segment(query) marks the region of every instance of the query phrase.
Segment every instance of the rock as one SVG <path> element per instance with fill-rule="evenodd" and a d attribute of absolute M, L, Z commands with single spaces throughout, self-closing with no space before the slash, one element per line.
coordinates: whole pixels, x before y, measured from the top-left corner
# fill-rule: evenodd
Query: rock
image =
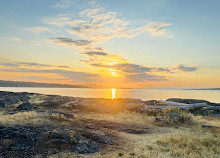
<path fill-rule="evenodd" d="M 83 138 L 85 139 L 81 138 L 77 143 L 77 145 L 72 146 L 72 151 L 80 154 L 85 154 L 94 153 L 98 151 L 99 149 L 99 144 L 97 142 L 89 140 L 90 139 Z"/>
<path fill-rule="evenodd" d="M 59 116 L 63 115 L 65 118 L 69 119 L 74 118 L 74 115 L 70 114 L 57 111 L 49 111 L 50 116 L 51 115 L 55 114 Z"/>
<path fill-rule="evenodd" d="M 161 122 L 165 122 L 167 119 L 167 117 L 165 116 L 157 116 L 155 119 L 156 124 L 157 123 Z"/>
<path fill-rule="evenodd" d="M 169 101 L 181 103 L 191 104 L 202 103 L 207 103 L 207 105 L 214 106 L 220 106 L 220 103 L 213 103 L 205 100 L 193 99 L 188 99 L 174 98 L 170 98 L 165 101 Z"/>
<path fill-rule="evenodd" d="M 210 117 L 220 117 L 220 114 L 214 114 Z"/>
<path fill-rule="evenodd" d="M 220 112 L 220 106 L 210 106 L 204 109 L 207 110 L 211 110 L 215 111 Z"/>
<path fill-rule="evenodd" d="M 220 127 L 209 125 L 211 124 L 203 124 L 202 127 L 205 128 L 220 129 Z"/>
<path fill-rule="evenodd" d="M 18 106 L 17 109 L 21 111 L 30 111 L 34 110 L 34 107 L 31 103 L 27 102 L 28 103 L 23 103 Z"/>
<path fill-rule="evenodd" d="M 5 108 L 6 106 L 6 104 L 4 100 L 0 100 L 0 107 Z"/>
<path fill-rule="evenodd" d="M 104 144 L 113 145 L 115 140 L 110 134 L 107 134 L 101 131 L 89 130 L 85 131 L 81 131 L 81 135 L 86 138 L 89 139 L 93 140 L 99 143 Z"/>
<path fill-rule="evenodd" d="M 168 115 L 173 122 L 178 122 L 180 119 L 180 114 L 175 112 L 169 112 L 169 114 Z"/>
<path fill-rule="evenodd" d="M 191 104 L 200 103 L 205 103 L 209 104 L 211 103 L 205 100 L 190 99 L 186 99 L 176 98 L 170 98 L 165 101 L 169 101 L 181 103 Z"/>
<path fill-rule="evenodd" d="M 147 105 L 155 105 L 155 106 L 160 102 L 156 100 L 150 100 L 148 101 L 143 102 Z"/>
<path fill-rule="evenodd" d="M 29 150 L 33 150 L 34 148 L 34 143 L 30 141 L 24 140 L 19 140 L 17 141 L 10 146 L 10 149 L 14 151 L 18 151 Z"/>

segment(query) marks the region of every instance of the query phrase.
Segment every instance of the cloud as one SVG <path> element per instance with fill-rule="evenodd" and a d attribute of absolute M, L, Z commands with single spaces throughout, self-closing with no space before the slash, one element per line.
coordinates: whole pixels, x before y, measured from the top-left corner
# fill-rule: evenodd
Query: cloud
<path fill-rule="evenodd" d="M 30 67 L 55 67 L 66 68 L 70 68 L 67 66 L 57 66 L 45 64 L 41 64 L 32 62 L 3 62 L 1 63 L 0 64 L 0 65 L 12 67 L 25 67 L 23 66 Z"/>
<path fill-rule="evenodd" d="M 164 76 L 160 76 L 152 75 L 145 73 L 138 73 L 140 74 L 136 74 L 126 75 L 126 76 L 128 80 L 128 81 L 135 82 L 139 82 L 154 81 L 167 81 L 167 80 Z"/>
<path fill-rule="evenodd" d="M 87 46 L 92 43 L 91 41 L 87 40 L 80 40 L 68 38 L 50 38 L 49 40 L 53 42 L 61 45 L 65 45 L 75 47 L 82 48 L 86 46 Z"/>
<path fill-rule="evenodd" d="M 61 1 L 57 2 L 56 3 L 54 6 L 54 8 L 69 8 L 72 4 L 73 6 L 73 0 L 59 0 Z"/>
<path fill-rule="evenodd" d="M 17 42 L 19 42 L 23 39 L 16 37 L 11 37 L 7 39 Z"/>
<path fill-rule="evenodd" d="M 79 82 L 93 82 L 97 81 L 98 78 L 101 78 L 101 75 L 88 73 L 86 72 L 69 71 L 62 70 L 56 69 L 52 69 L 48 70 L 46 69 L 42 70 L 28 69 L 18 69 L 12 70 L 4 69 L 0 69 L 1 70 L 7 72 L 18 72 L 35 73 L 49 73 L 58 74 L 66 78 L 67 79 L 74 80 L 72 81 Z"/>
<path fill-rule="evenodd" d="M 151 35 L 154 36 L 168 36 L 169 34 L 167 30 L 164 28 L 173 24 L 170 23 L 156 22 L 152 22 L 148 23 L 145 27 L 143 27 L 144 30 L 150 32 Z"/>
<path fill-rule="evenodd" d="M 150 72 L 159 72 L 163 71 L 165 72 L 169 72 L 171 71 L 167 68 L 163 68 L 149 67 L 136 64 L 130 63 L 115 64 L 113 65 L 105 65 L 98 63 L 94 63 L 90 65 L 94 66 L 99 67 L 109 68 L 117 70 L 128 73 L 134 73 L 134 74 Z"/>
<path fill-rule="evenodd" d="M 70 20 L 70 18 L 68 17 L 65 16 L 67 15 L 59 15 L 58 17 L 54 18 L 47 18 L 43 20 L 44 22 L 45 23 L 51 25 L 53 25 L 61 27 L 65 25 L 67 25 Z"/>
<path fill-rule="evenodd" d="M 26 30 L 36 33 L 44 32 L 48 32 L 53 33 L 53 31 L 46 27 L 40 26 L 36 27 L 26 28 Z"/>
<path fill-rule="evenodd" d="M 194 66 L 185 66 L 182 64 L 178 64 L 180 65 L 177 65 L 174 69 L 182 71 L 189 72 L 196 71 L 198 68 Z"/>
<path fill-rule="evenodd" d="M 95 56 L 93 55 L 102 56 L 107 56 L 109 54 L 104 52 L 91 51 L 89 52 L 82 53 L 87 55 L 90 56 Z"/>
<path fill-rule="evenodd" d="M 133 30 L 127 28 L 129 22 L 118 18 L 117 13 L 113 12 L 107 12 L 102 8 L 97 8 L 93 9 L 87 9 L 83 11 L 79 14 L 82 19 L 84 20 L 72 27 L 72 28 L 69 32 L 80 37 L 88 39 L 93 41 L 97 43 L 105 42 L 113 38 L 125 37 L 129 38 L 134 36 Z"/>

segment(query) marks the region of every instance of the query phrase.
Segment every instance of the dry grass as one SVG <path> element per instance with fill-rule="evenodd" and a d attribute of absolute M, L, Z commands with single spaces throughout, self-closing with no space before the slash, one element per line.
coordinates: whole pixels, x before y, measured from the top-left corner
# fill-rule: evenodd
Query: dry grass
<path fill-rule="evenodd" d="M 171 157 L 192 157 L 190 158 L 205 157 L 209 158 L 212 157 L 216 157 L 220 156 L 220 134 L 209 132 L 204 133 L 200 132 L 196 131 L 198 132 L 188 132 L 177 134 L 175 134 L 157 141 L 158 142 L 156 142 L 158 146 L 156 149 L 162 152 L 168 152 Z"/>
<path fill-rule="evenodd" d="M 9 115 L 5 115 L 2 111 L 2 113 L 0 113 L 0 124 L 3 125 L 11 126 L 16 125 L 58 125 L 58 123 L 62 124 L 63 122 L 67 120 L 63 115 L 55 114 L 50 115 L 47 113 L 39 113 L 32 111 L 30 112 L 21 112 Z"/>
<path fill-rule="evenodd" d="M 113 122 L 129 124 L 140 125 L 149 125 L 154 123 L 154 119 L 156 119 L 152 116 L 147 116 L 147 115 L 134 112 L 125 111 L 121 112 L 113 113 L 105 113 L 87 112 L 82 112 L 82 111 L 74 114 L 75 117 L 80 119 L 97 120 L 104 120 Z"/>
<path fill-rule="evenodd" d="M 194 116 L 190 113 L 186 112 L 182 110 L 177 109 L 173 109 L 169 111 L 167 111 L 167 114 L 163 116 L 159 117 L 159 120 L 161 119 L 161 121 L 156 121 L 155 124 L 155 125 L 171 127 L 176 126 L 194 126 L 200 124 L 200 121 Z"/>
<path fill-rule="evenodd" d="M 200 122 L 205 123 L 211 124 L 211 125 L 220 127 L 220 117 L 197 117 Z"/>

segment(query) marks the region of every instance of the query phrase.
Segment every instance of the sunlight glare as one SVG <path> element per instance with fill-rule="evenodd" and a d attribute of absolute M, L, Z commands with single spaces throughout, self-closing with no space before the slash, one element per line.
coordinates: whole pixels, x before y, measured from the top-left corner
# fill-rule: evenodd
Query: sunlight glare
<path fill-rule="evenodd" d="M 114 99 L 116 94 L 116 89 L 114 88 L 111 89 L 112 93 L 112 99 Z"/>
<path fill-rule="evenodd" d="M 115 75 L 117 73 L 113 71 L 112 74 L 113 75 Z"/>

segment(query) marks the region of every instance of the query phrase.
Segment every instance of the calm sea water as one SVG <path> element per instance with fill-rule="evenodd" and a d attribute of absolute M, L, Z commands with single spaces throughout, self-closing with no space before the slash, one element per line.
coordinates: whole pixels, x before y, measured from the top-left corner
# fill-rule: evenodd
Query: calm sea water
<path fill-rule="evenodd" d="M 220 91 L 218 90 L 191 90 L 169 89 L 107 89 L 77 88 L 43 88 L 11 87 L 0 87 L 0 91 L 24 92 L 32 92 L 36 93 L 49 94 L 67 96 L 79 97 L 92 98 L 136 98 L 144 100 L 149 100 L 153 99 L 160 100 L 165 100 L 169 98 L 183 98 L 198 99 L 202 99 L 214 102 L 220 103 Z"/>

